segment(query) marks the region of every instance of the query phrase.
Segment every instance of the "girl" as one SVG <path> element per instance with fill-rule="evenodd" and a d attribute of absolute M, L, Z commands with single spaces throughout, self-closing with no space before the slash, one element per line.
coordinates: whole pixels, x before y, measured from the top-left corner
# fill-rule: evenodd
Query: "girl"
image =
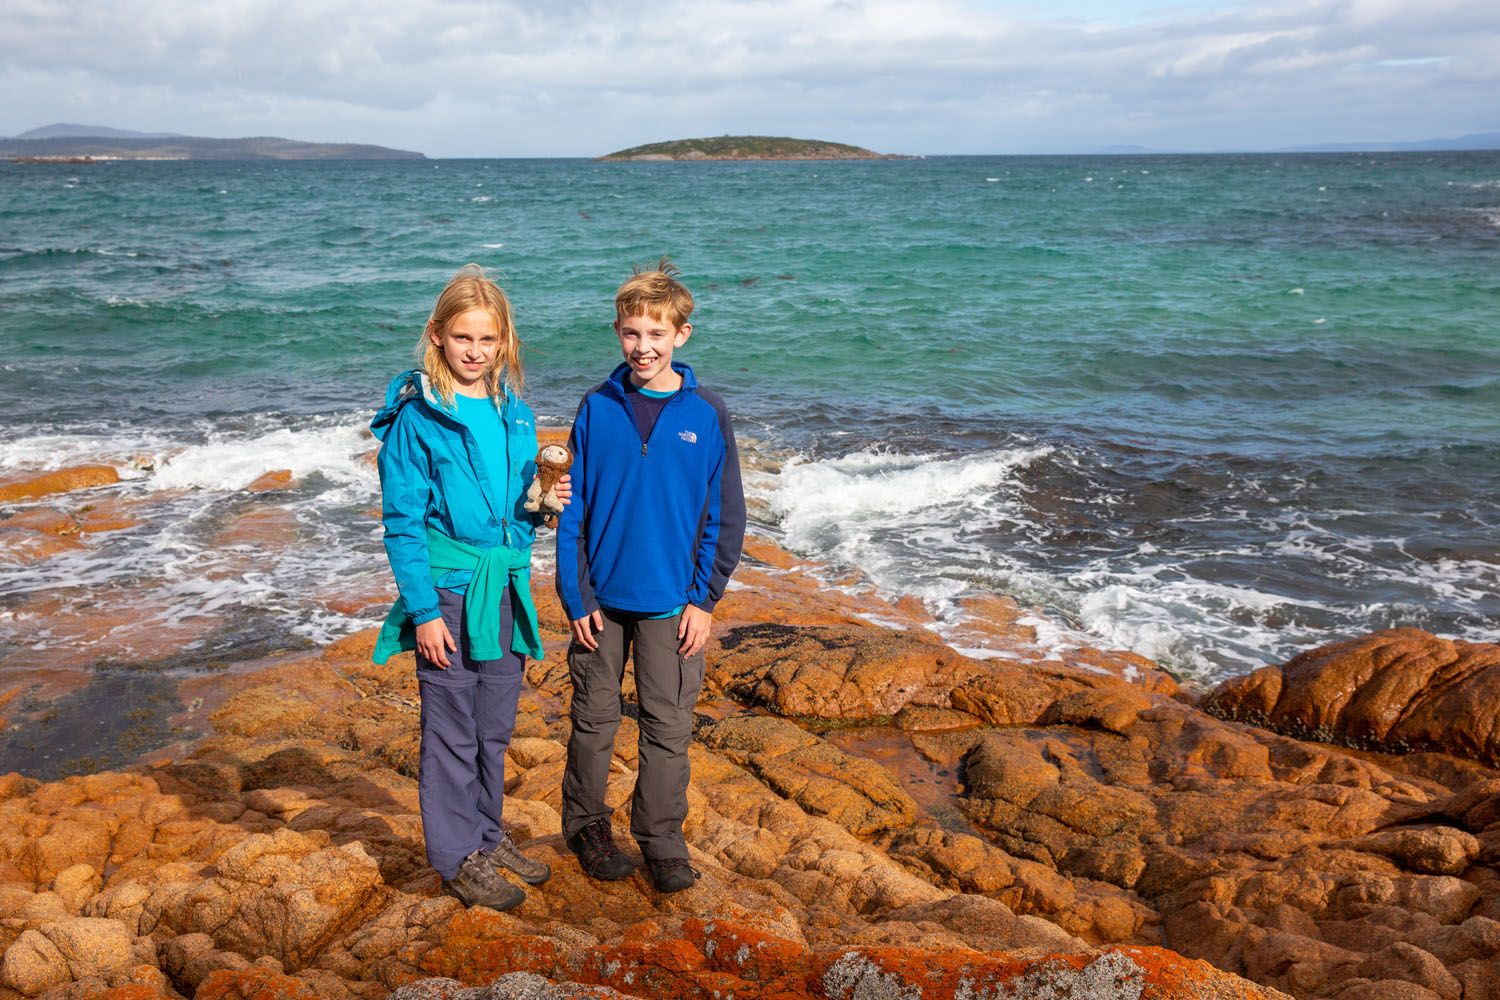
<path fill-rule="evenodd" d="M 520 344 L 506 297 L 477 264 L 462 268 L 441 292 L 417 346 L 421 367 L 395 377 L 370 428 L 378 440 L 385 547 L 400 594 L 381 631 L 373 658 L 380 664 L 401 649 L 415 649 L 421 704 L 419 795 L 427 858 L 442 877 L 444 889 L 466 904 L 508 910 L 524 900 L 524 891 L 499 874 L 499 866 L 513 871 L 529 884 L 539 885 L 551 875 L 549 867 L 520 853 L 501 824 L 505 753 L 511 738 L 526 656 L 542 658 L 538 624 L 529 591 L 529 563 L 537 516 L 522 509 L 538 448 L 533 412 L 521 398 Z M 570 479 L 558 483 L 559 500 L 570 500 Z"/>

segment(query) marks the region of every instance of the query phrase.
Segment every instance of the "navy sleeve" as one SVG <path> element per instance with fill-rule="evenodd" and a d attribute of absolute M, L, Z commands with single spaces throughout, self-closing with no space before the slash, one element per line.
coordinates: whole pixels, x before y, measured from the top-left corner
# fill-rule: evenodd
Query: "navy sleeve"
<path fill-rule="evenodd" d="M 715 393 L 700 392 L 700 396 L 713 406 L 723 442 L 723 449 L 718 466 L 712 470 L 690 603 L 711 614 L 722 597 L 728 581 L 741 556 L 746 519 L 746 511 L 736 442 L 729 413 L 722 399 Z"/>

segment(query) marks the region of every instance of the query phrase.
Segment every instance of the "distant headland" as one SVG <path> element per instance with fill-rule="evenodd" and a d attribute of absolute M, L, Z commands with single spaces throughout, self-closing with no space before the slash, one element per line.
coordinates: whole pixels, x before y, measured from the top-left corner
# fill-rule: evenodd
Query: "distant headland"
<path fill-rule="evenodd" d="M 57 124 L 35 129 L 13 138 L 0 138 L 0 157 L 23 163 L 82 163 L 119 160 L 349 160 L 426 159 L 422 153 L 369 144 L 308 142 L 276 137 L 214 138 L 162 133 L 142 133 L 96 126 Z"/>
<path fill-rule="evenodd" d="M 597 157 L 601 161 L 715 161 L 738 160 L 861 160 L 906 159 L 911 157 L 894 154 L 882 154 L 861 147 L 825 141 L 782 137 L 726 136 L 675 140 L 638 146 Z"/>

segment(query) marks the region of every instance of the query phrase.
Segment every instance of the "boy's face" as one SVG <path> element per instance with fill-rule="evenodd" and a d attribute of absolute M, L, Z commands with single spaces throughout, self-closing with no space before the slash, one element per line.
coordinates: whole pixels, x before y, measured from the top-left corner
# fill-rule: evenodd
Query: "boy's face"
<path fill-rule="evenodd" d="M 442 331 L 429 330 L 431 341 L 442 350 L 445 360 L 457 383 L 457 391 L 465 395 L 480 396 L 485 394 L 483 377 L 495 363 L 499 346 L 499 330 L 496 318 L 488 309 L 476 307 L 457 314 Z"/>
<path fill-rule="evenodd" d="M 665 319 L 642 313 L 617 320 L 614 325 L 624 358 L 631 370 L 631 379 L 637 387 L 662 391 L 671 391 L 679 387 L 679 378 L 671 369 L 672 351 L 686 342 L 691 334 L 691 324 L 685 323 L 675 328 Z"/>

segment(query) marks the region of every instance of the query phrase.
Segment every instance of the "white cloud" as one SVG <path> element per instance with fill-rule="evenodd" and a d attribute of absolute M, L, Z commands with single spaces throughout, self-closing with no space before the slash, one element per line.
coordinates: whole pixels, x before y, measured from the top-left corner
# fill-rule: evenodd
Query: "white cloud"
<path fill-rule="evenodd" d="M 1109 21 L 1063 1 L 1040 16 L 1014 4 L 891 0 L 669 0 L 649 8 L 612 0 L 542 5 L 471 0 L 222 0 L 213 4 L 136 0 L 107 5 L 9 0 L 0 18 L 0 133 L 60 120 L 208 134 L 285 134 L 297 137 L 383 142 L 443 155 L 580 155 L 672 136 L 750 131 L 813 135 L 911 152 L 995 152 L 1087 147 L 1119 142 L 1203 148 L 1366 138 L 1414 138 L 1500 128 L 1494 85 L 1500 81 L 1500 12 L 1465 0 L 1328 0 L 1237 5 L 1231 8 L 1143 7 Z"/>

